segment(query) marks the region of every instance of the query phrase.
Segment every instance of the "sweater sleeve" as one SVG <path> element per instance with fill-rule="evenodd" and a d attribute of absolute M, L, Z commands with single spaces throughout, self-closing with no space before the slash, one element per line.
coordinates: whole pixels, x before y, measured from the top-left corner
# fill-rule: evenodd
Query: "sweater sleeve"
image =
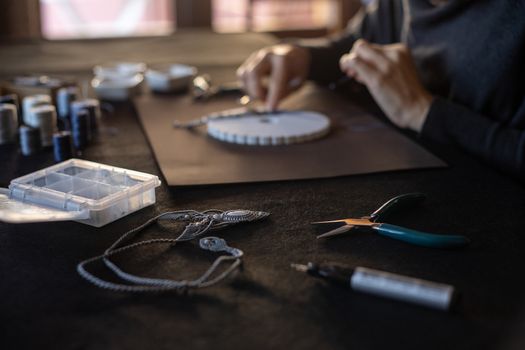
<path fill-rule="evenodd" d="M 355 41 L 362 38 L 374 43 L 383 44 L 388 44 L 400 41 L 403 11 L 402 8 L 402 1 L 392 0 L 379 0 L 372 2 L 369 6 L 361 8 L 357 14 L 353 17 L 345 31 L 341 34 L 321 41 L 318 40 L 314 43 L 306 41 L 300 42 L 299 45 L 308 49 L 311 55 L 311 62 L 309 75 L 309 79 L 313 80 L 320 83 L 328 83 L 336 81 L 344 75 L 339 68 L 339 60 L 342 55 L 350 51 Z"/>
<path fill-rule="evenodd" d="M 525 174 L 525 130 L 514 128 L 492 120 L 465 107 L 440 97 L 435 97 L 429 111 L 421 133 L 421 137 L 432 139 L 439 142 L 453 144 L 497 167 L 522 179 Z M 525 99 L 519 112 L 525 112 Z"/>

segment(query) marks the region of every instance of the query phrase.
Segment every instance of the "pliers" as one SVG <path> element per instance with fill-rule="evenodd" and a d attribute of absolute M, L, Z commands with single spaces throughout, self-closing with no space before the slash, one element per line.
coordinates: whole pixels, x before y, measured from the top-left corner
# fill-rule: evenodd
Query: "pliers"
<path fill-rule="evenodd" d="M 422 232 L 390 224 L 380 222 L 387 214 L 398 208 L 420 203 L 427 197 L 421 193 L 411 193 L 398 196 L 391 199 L 384 204 L 370 215 L 355 219 L 350 218 L 337 220 L 315 222 L 311 224 L 323 224 L 344 223 L 344 225 L 321 235 L 316 238 L 323 238 L 330 237 L 346 233 L 355 228 L 369 228 L 382 235 L 412 244 L 422 246 L 436 248 L 456 248 L 465 246 L 471 242 L 467 237 L 459 235 L 452 235 L 434 234 Z"/>

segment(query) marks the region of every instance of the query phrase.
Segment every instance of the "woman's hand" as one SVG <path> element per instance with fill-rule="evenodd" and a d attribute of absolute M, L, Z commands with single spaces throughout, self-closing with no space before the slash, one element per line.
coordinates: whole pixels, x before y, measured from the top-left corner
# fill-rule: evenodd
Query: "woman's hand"
<path fill-rule="evenodd" d="M 404 44 L 378 45 L 372 44 L 360 39 L 354 45 L 351 51 L 341 57 L 340 62 L 341 70 L 361 83 L 365 85 L 383 111 L 391 121 L 399 127 L 408 128 L 419 132 L 422 128 L 432 101 L 432 96 L 421 84 L 409 50 Z"/>
<path fill-rule="evenodd" d="M 284 44 L 269 47 L 258 51 L 251 55 L 237 70 L 237 76 L 246 92 L 252 97 L 265 101 L 267 109 L 271 110 L 275 110 L 282 99 L 295 90 L 305 81 L 309 71 L 310 59 L 310 54 L 306 49 L 291 45 Z"/>

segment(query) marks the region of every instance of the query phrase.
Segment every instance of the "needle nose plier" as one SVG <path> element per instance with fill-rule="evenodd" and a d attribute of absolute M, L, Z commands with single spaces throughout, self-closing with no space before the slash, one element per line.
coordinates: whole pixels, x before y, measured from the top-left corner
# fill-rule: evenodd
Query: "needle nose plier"
<path fill-rule="evenodd" d="M 398 196 L 391 199 L 384 204 L 370 215 L 355 219 L 351 218 L 336 220 L 316 222 L 311 224 L 323 224 L 344 223 L 344 225 L 321 235 L 316 238 L 326 238 L 346 233 L 355 228 L 366 228 L 374 230 L 377 233 L 395 239 L 416 245 L 435 248 L 454 248 L 466 246 L 470 241 L 467 237 L 459 235 L 453 235 L 435 234 L 418 231 L 394 225 L 380 222 L 386 215 L 396 209 L 420 203 L 427 197 L 421 193 L 411 193 Z"/>

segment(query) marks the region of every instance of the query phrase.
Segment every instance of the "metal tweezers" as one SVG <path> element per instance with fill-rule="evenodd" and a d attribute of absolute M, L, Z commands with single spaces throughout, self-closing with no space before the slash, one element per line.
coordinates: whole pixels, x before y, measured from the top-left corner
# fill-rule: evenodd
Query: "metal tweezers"
<path fill-rule="evenodd" d="M 185 122 L 178 120 L 173 121 L 173 128 L 192 129 L 201 126 L 205 125 L 211 121 L 215 120 L 228 119 L 232 119 L 239 118 L 250 115 L 257 115 L 262 116 L 271 113 L 279 113 L 279 111 L 268 111 L 260 109 L 241 107 L 220 112 L 216 113 L 209 114 L 202 117 Z"/>

